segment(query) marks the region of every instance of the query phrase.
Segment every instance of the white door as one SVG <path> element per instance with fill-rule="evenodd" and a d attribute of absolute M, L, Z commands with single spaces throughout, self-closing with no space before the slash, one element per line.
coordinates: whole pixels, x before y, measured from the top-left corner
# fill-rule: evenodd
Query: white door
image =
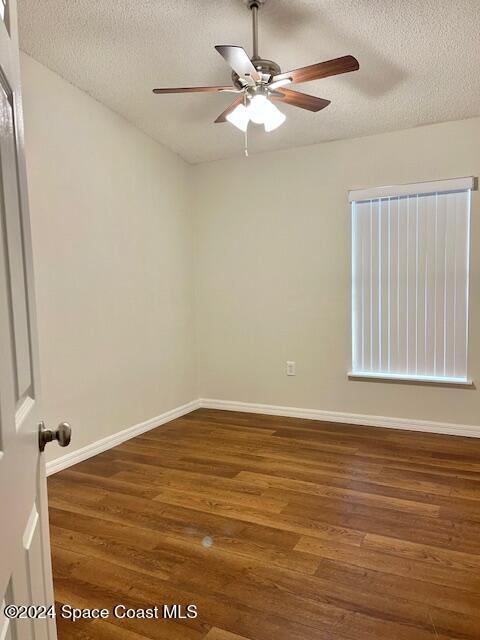
<path fill-rule="evenodd" d="M 56 640 L 55 620 L 48 617 L 41 619 L 8 619 L 4 609 L 10 605 L 51 605 L 53 601 L 48 525 L 46 485 L 44 456 L 39 451 L 39 426 L 40 418 L 38 357 L 34 300 L 32 260 L 23 137 L 22 107 L 20 91 L 17 19 L 15 0 L 0 0 L 0 640 Z"/>

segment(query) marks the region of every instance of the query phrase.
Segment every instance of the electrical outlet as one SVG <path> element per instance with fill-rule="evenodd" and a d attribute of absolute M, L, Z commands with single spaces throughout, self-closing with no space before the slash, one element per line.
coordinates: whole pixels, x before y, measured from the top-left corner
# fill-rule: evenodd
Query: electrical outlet
<path fill-rule="evenodd" d="M 294 361 L 287 361 L 286 364 L 286 375 L 289 376 L 295 376 L 296 374 L 296 362 Z"/>

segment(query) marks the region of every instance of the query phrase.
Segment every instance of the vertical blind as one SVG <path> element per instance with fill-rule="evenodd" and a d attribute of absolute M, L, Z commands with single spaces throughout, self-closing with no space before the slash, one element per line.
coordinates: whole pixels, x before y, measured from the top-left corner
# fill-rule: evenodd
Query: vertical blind
<path fill-rule="evenodd" d="M 473 185 L 473 178 L 351 192 L 352 212 L 352 374 L 466 382 L 467 378 L 469 238 L 470 214 L 470 190 Z"/>

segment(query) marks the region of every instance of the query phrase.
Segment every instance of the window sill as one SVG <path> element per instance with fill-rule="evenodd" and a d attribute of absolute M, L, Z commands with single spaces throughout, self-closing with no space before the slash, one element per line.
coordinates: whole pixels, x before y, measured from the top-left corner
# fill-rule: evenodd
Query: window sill
<path fill-rule="evenodd" d="M 465 378 L 438 377 L 428 376 L 423 376 L 407 375 L 367 372 L 357 372 L 349 371 L 348 378 L 352 380 L 374 381 L 381 382 L 390 382 L 414 384 L 420 384 L 461 387 L 464 388 L 474 387 L 474 383 L 471 379 Z"/>

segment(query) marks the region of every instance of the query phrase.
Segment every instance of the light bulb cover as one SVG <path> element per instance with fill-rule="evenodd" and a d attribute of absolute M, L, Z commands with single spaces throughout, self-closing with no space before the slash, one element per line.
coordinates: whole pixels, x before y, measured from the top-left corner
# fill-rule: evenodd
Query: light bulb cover
<path fill-rule="evenodd" d="M 278 109 L 275 105 L 269 102 L 270 106 L 268 110 L 267 116 L 264 122 L 265 131 L 270 132 L 278 128 L 285 122 L 286 118 L 285 114 Z"/>
<path fill-rule="evenodd" d="M 226 120 L 242 131 L 245 132 L 247 129 L 250 118 L 247 108 L 242 104 L 240 104 L 229 114 L 226 116 Z"/>
<path fill-rule="evenodd" d="M 266 96 L 261 94 L 258 94 L 253 96 L 247 108 L 250 120 L 256 124 L 264 124 L 268 112 L 269 106 L 269 101 Z"/>

